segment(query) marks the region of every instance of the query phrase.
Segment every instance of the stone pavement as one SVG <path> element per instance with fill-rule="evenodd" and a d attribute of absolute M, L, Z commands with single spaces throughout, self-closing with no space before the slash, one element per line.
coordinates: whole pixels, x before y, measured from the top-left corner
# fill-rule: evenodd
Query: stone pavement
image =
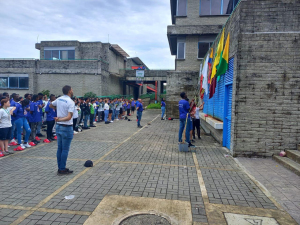
<path fill-rule="evenodd" d="M 246 169 L 253 176 L 262 184 L 283 207 L 300 225 L 300 177 L 284 167 L 279 164 L 275 161 L 269 158 L 265 159 L 257 158 L 236 158 Z"/>
<path fill-rule="evenodd" d="M 297 224 L 281 207 L 272 197 L 266 195 L 264 191 L 256 181 L 251 179 L 213 138 L 209 136 L 202 136 L 202 140 L 196 142 L 197 147 L 193 153 L 178 153 L 177 139 L 178 135 L 178 121 L 161 121 L 157 110 L 143 112 L 142 122 L 143 128 L 137 129 L 135 121 L 117 121 L 108 125 L 101 123 L 97 127 L 76 135 L 73 140 L 67 164 L 68 168 L 74 170 L 74 174 L 66 176 L 57 176 L 56 155 L 56 143 L 42 144 L 0 159 L 1 170 L 0 185 L 0 225 L 5 224 L 67 224 L 71 225 L 89 223 L 90 218 L 95 218 L 99 210 L 102 216 L 117 221 L 121 218 L 114 218 L 115 214 L 110 214 L 110 210 L 102 210 L 109 205 L 120 215 L 127 215 L 135 210 L 134 202 L 145 202 L 158 199 L 163 202 L 157 205 L 151 210 L 141 203 L 135 214 L 139 212 L 160 215 L 175 224 L 192 224 L 189 219 L 195 224 L 240 224 L 228 219 L 237 214 L 246 215 L 245 224 L 253 224 L 257 220 L 267 218 L 275 218 L 279 224 Z M 93 160 L 94 168 L 84 168 L 83 163 L 89 159 Z M 181 215 L 178 209 L 183 206 L 188 213 Z M 63 197 L 74 194 L 75 199 L 67 200 Z M 123 198 L 128 199 L 128 205 L 120 203 Z M 185 222 L 178 222 L 182 216 L 187 216 Z M 151 121 L 151 125 L 146 124 Z"/>

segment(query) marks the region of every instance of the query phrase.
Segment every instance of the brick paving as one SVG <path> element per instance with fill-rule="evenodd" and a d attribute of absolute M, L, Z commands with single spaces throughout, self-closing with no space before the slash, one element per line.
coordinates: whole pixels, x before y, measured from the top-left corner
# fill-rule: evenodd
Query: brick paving
<path fill-rule="evenodd" d="M 1 159 L 2 172 L 0 179 L 0 189 L 4 194 L 0 194 L 0 224 L 9 224 L 31 209 L 25 207 L 35 207 L 47 197 L 52 196 L 36 208 L 33 213 L 24 219 L 20 224 L 83 224 L 88 217 L 77 212 L 92 213 L 106 195 L 118 195 L 177 200 L 187 201 L 191 202 L 193 222 L 208 222 L 205 206 L 192 153 L 179 153 L 177 143 L 178 121 L 161 121 L 159 117 L 141 130 L 136 127 L 136 121 L 117 121 L 108 125 L 100 123 L 98 127 L 76 135 L 72 143 L 67 166 L 74 171 L 74 175 L 64 176 L 56 176 L 56 143 L 45 144 Z M 276 209 L 276 207 L 239 167 L 232 158 L 226 156 L 226 152 L 211 136 L 202 136 L 202 140 L 197 140 L 196 155 L 207 191 L 209 203 L 226 205 L 245 206 L 256 208 Z M 141 124 L 145 125 L 158 115 L 158 111 L 145 111 Z M 93 168 L 85 171 L 84 162 L 87 158 L 98 162 Z M 16 209 L 1 208 L 1 205 L 23 207 Z M 74 178 L 71 182 L 57 194 L 53 193 Z M 67 200 L 63 198 L 68 195 L 75 195 L 75 199 Z M 53 210 L 67 210 L 60 213 Z"/>

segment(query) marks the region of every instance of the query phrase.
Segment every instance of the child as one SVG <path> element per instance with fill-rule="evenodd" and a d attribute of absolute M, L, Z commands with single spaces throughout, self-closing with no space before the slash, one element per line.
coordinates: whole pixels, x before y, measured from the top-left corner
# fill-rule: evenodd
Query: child
<path fill-rule="evenodd" d="M 50 108 L 50 104 L 56 99 L 55 95 L 51 94 L 50 97 L 50 102 L 49 100 L 45 109 L 46 114 L 47 114 L 46 118 L 47 126 L 47 138 L 50 142 L 51 141 L 55 140 L 53 136 L 53 128 L 55 124 L 54 116 L 55 117 L 57 116 L 56 112 L 57 111 L 52 108 Z"/>
<path fill-rule="evenodd" d="M 39 143 L 36 139 L 36 132 L 38 124 L 41 120 L 41 115 L 40 110 L 42 110 L 43 109 L 39 107 L 38 99 L 38 95 L 34 95 L 33 94 L 32 101 L 30 104 L 30 114 L 28 118 L 29 120 L 29 124 L 32 132 L 31 133 L 31 141 L 35 143 L 35 144 Z"/>

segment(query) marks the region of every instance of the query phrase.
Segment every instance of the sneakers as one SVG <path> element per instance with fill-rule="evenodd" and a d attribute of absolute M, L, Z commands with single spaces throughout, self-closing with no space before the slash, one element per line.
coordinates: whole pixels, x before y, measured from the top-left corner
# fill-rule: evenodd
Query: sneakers
<path fill-rule="evenodd" d="M 46 139 L 45 138 L 43 142 L 46 143 L 50 143 L 50 140 Z"/>
<path fill-rule="evenodd" d="M 82 129 L 91 129 L 88 127 L 82 127 Z"/>
<path fill-rule="evenodd" d="M 74 172 L 66 168 L 65 170 L 58 170 L 57 175 L 68 175 L 73 173 Z"/>
<path fill-rule="evenodd" d="M 196 146 L 190 143 L 192 142 L 187 143 L 189 144 L 188 147 L 194 147 Z"/>
<path fill-rule="evenodd" d="M 90 127 L 97 127 L 94 125 L 90 125 Z"/>
<path fill-rule="evenodd" d="M 75 131 L 72 133 L 77 134 L 79 133 Z"/>
<path fill-rule="evenodd" d="M 37 146 L 36 145 L 34 142 L 30 142 L 29 145 L 33 146 Z"/>
<path fill-rule="evenodd" d="M 52 137 L 56 140 L 57 140 L 57 136 Z"/>
<path fill-rule="evenodd" d="M 22 148 L 21 144 L 19 147 L 18 145 L 18 147 L 13 150 L 15 151 L 22 151 L 26 148 Z"/>
<path fill-rule="evenodd" d="M 42 140 L 37 136 L 36 135 L 35 140 L 40 141 Z"/>
<path fill-rule="evenodd" d="M 22 148 L 24 145 L 24 148 L 31 148 L 32 146 L 27 143 L 25 144 L 21 144 Z"/>
<path fill-rule="evenodd" d="M 113 121 L 110 121 L 110 123 L 113 123 Z"/>
<path fill-rule="evenodd" d="M 118 121 L 119 121 L 119 119 L 115 119 Z"/>
<path fill-rule="evenodd" d="M 17 141 L 14 139 L 12 139 L 10 143 L 16 143 L 17 145 Z"/>
<path fill-rule="evenodd" d="M 7 145 L 11 146 L 15 146 L 19 145 L 15 142 L 11 142 L 11 143 Z"/>
<path fill-rule="evenodd" d="M 40 137 L 44 137 L 46 136 L 40 133 L 37 133 L 36 136 Z"/>
<path fill-rule="evenodd" d="M 1 151 L 0 153 L 0 157 L 4 157 L 5 156 Z"/>
<path fill-rule="evenodd" d="M 138 126 L 138 128 L 142 128 L 144 126 Z"/>

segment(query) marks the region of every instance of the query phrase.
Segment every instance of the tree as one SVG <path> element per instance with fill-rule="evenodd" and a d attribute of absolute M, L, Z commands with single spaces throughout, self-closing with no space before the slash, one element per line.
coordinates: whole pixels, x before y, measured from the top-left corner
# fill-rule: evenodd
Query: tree
<path fill-rule="evenodd" d="M 44 95 L 47 95 L 49 97 L 50 95 L 50 91 L 48 90 L 44 90 L 40 92 Z"/>
<path fill-rule="evenodd" d="M 87 98 L 94 98 L 98 96 L 94 93 L 92 92 L 88 92 L 84 94 L 84 97 Z"/>

